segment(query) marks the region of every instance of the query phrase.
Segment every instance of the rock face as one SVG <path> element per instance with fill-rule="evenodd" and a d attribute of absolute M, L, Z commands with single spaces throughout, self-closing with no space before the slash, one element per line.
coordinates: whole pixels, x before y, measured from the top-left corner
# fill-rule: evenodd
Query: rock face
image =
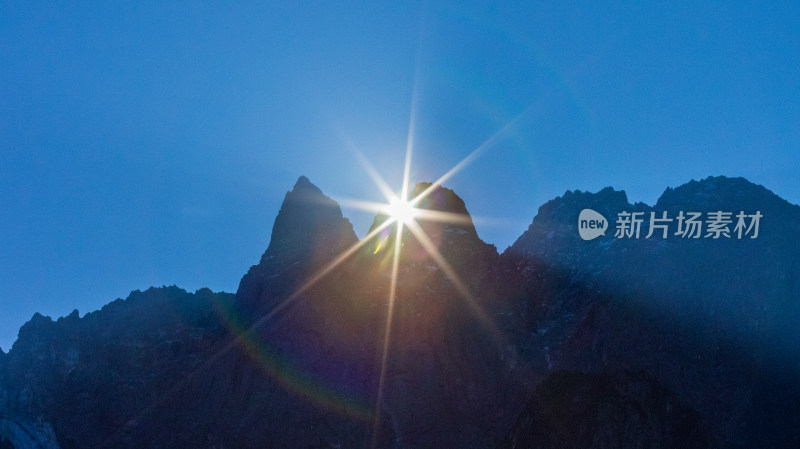
<path fill-rule="evenodd" d="M 706 430 L 699 424 L 700 420 L 694 411 L 684 406 L 669 392 L 641 373 L 621 373 L 615 376 L 564 371 L 556 371 L 546 378 L 537 388 L 500 449 L 522 449 L 641 448 L 659 447 L 697 449 L 713 447 Z"/>
<path fill-rule="evenodd" d="M 800 360 L 797 356 L 800 278 L 800 248 L 793 238 L 800 229 L 800 208 L 743 179 L 710 178 L 667 190 L 655 206 L 629 203 L 625 193 L 608 188 L 596 193 L 570 192 L 543 205 L 527 231 L 502 255 L 478 237 L 464 202 L 450 189 L 423 183 L 414 188 L 411 197 L 427 191 L 417 225 L 406 225 L 397 246 L 397 222 L 360 243 L 338 205 L 302 176 L 286 197 L 274 225 L 268 250 L 243 278 L 236 295 L 164 287 L 131 294 L 81 318 L 77 312 L 55 321 L 37 314 L 20 329 L 19 338 L 8 354 L 0 353 L 0 447 L 93 448 L 264 448 L 339 448 L 796 447 L 800 442 Z M 707 213 L 720 210 L 763 214 L 758 239 L 647 238 L 650 211 L 674 217 L 682 210 Z M 606 235 L 587 242 L 578 237 L 578 215 L 587 207 L 605 216 L 612 225 Z M 619 212 L 641 212 L 645 218 L 639 239 L 613 238 Z M 373 230 L 389 217 L 378 215 Z"/>
<path fill-rule="evenodd" d="M 712 177 L 667 190 L 654 207 L 628 203 L 624 194 L 608 188 L 596 193 L 569 192 L 543 206 L 531 226 L 503 256 L 514 259 L 528 286 L 554 286 L 533 309 L 531 323 L 537 335 L 529 342 L 531 349 L 546 347 L 551 367 L 589 372 L 614 372 L 627 369 L 647 372 L 698 412 L 731 447 L 786 447 L 797 444 L 799 436 L 789 429 L 798 427 L 798 378 L 800 366 L 796 350 L 800 336 L 795 330 L 800 314 L 796 291 L 800 291 L 800 245 L 791 237 L 800 229 L 800 208 L 741 178 Z M 680 211 L 712 212 L 719 211 L 762 213 L 758 238 L 685 239 L 675 235 L 675 222 L 668 237 L 647 238 L 650 212 L 675 218 Z M 643 212 L 645 218 L 639 239 L 612 238 L 613 226 L 606 236 L 589 241 L 580 240 L 577 229 L 579 212 L 588 206 L 613 221 L 619 212 Z"/>
<path fill-rule="evenodd" d="M 391 226 L 386 240 L 375 253 L 381 235 L 368 242 L 361 264 L 373 280 L 369 289 L 375 292 L 370 301 L 379 303 L 382 326 L 391 307 L 392 327 L 388 344 L 382 410 L 391 417 L 397 447 L 490 447 L 502 437 L 501 431 L 510 424 L 531 384 L 524 369 L 515 364 L 517 354 L 505 331 L 513 321 L 500 319 L 511 310 L 496 249 L 479 239 L 463 201 L 451 190 L 437 186 L 417 205 L 420 209 L 442 213 L 431 220 L 418 219 L 423 237 L 405 227 L 402 243 L 401 264 L 398 272 L 396 298 L 391 306 L 388 302 L 396 225 Z M 412 198 L 431 188 L 431 184 L 420 184 L 410 193 Z M 373 228 L 383 221 L 379 215 Z"/>
<path fill-rule="evenodd" d="M 38 314 L 22 327 L 2 373 L 0 415 L 8 420 L 5 429 L 22 429 L 15 433 L 4 433 L 16 447 L 118 447 L 117 442 L 141 430 L 138 425 L 147 422 L 149 408 L 175 405 L 164 401 L 177 382 L 203 363 L 224 331 L 213 312 L 214 303 L 232 300 L 230 294 L 214 294 L 206 289 L 191 295 L 175 286 L 132 293 L 127 300 L 117 300 L 80 319 L 77 311 L 56 321 Z M 32 446 L 16 436 L 22 434 L 37 443 Z"/>
<path fill-rule="evenodd" d="M 0 449 L 55 449 L 59 447 L 56 437 L 52 428 L 48 423 L 33 421 L 27 421 L 23 420 L 17 421 L 10 419 L 0 419 L 0 432 L 3 436 L 0 440 Z"/>
<path fill-rule="evenodd" d="M 292 191 L 286 193 L 284 201 L 275 221 L 269 246 L 262 256 L 258 265 L 253 265 L 241 281 L 237 294 L 243 300 L 252 301 L 257 308 L 270 300 L 268 293 L 275 288 L 288 287 L 310 276 L 324 264 L 358 241 L 351 223 L 344 217 L 338 204 L 325 195 L 304 176 L 300 176 Z"/>

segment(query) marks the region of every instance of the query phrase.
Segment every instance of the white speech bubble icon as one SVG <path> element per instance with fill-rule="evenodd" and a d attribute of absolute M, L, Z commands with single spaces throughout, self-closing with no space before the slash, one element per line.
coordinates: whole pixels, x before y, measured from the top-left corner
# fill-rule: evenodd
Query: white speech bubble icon
<path fill-rule="evenodd" d="M 591 209 L 583 209 L 580 213 L 578 221 L 578 228 L 580 237 L 584 240 L 592 240 L 605 233 L 608 228 L 608 222 L 603 215 Z"/>

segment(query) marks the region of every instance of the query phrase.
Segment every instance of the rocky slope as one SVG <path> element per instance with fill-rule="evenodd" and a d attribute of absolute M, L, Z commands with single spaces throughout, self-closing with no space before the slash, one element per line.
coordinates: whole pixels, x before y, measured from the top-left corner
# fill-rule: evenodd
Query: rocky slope
<path fill-rule="evenodd" d="M 636 448 L 647 448 L 656 447 L 696 449 L 712 447 L 712 441 L 695 412 L 681 404 L 674 395 L 644 374 L 625 372 L 614 375 L 555 371 L 539 385 L 507 437 L 498 449 L 537 448 L 608 448 L 613 447 Z"/>
<path fill-rule="evenodd" d="M 570 192 L 542 206 L 530 227 L 503 255 L 515 259 L 518 270 L 525 275 L 527 285 L 564 284 L 554 292 L 549 292 L 535 310 L 532 324 L 540 335 L 530 341 L 531 348 L 547 347 L 552 367 L 592 372 L 615 372 L 628 369 L 645 371 L 695 409 L 730 447 L 786 447 L 797 444 L 800 412 L 797 380 L 800 376 L 796 324 L 800 318 L 800 247 L 792 237 L 800 228 L 800 208 L 743 179 L 715 177 L 666 190 L 655 206 L 628 203 L 624 193 L 607 188 L 597 193 Z M 717 210 L 763 214 L 758 238 L 685 239 L 675 235 L 676 222 L 665 239 L 658 234 L 646 240 L 650 212 L 675 218 L 680 211 L 712 212 Z M 578 217 L 583 207 L 596 210 L 613 222 L 605 237 L 583 242 L 578 235 Z M 618 212 L 643 212 L 645 218 L 639 239 L 614 238 L 613 231 Z"/>

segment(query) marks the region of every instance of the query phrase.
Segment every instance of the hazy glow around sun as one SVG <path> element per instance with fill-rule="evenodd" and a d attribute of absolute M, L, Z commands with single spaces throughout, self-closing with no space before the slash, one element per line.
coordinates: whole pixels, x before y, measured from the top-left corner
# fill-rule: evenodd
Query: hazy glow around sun
<path fill-rule="evenodd" d="M 384 208 L 384 212 L 393 219 L 403 224 L 409 224 L 419 215 L 420 211 L 412 205 L 410 201 L 405 201 L 397 197 L 392 197 L 390 200 L 388 205 Z"/>

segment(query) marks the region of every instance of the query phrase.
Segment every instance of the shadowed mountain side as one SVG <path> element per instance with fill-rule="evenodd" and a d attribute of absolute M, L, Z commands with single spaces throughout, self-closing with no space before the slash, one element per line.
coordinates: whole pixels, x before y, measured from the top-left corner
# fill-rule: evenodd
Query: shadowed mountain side
<path fill-rule="evenodd" d="M 608 188 L 596 193 L 569 192 L 543 206 L 527 232 L 502 256 L 514 263 L 530 290 L 545 285 L 562 284 L 533 303 L 531 324 L 536 328 L 530 347 L 547 349 L 552 367 L 598 372 L 632 369 L 648 372 L 690 406 L 695 408 L 730 447 L 782 447 L 798 443 L 798 435 L 791 430 L 800 425 L 800 364 L 795 349 L 800 342 L 795 327 L 800 315 L 796 292 L 800 290 L 800 278 L 789 273 L 800 273 L 800 246 L 790 237 L 800 229 L 800 208 L 743 179 L 717 177 L 667 190 L 655 207 L 628 204 L 623 193 Z M 760 233 L 757 239 L 684 239 L 675 235 L 646 239 L 650 210 L 660 214 L 665 209 L 672 218 L 680 211 L 762 212 Z M 578 235 L 578 215 L 584 207 L 601 212 L 612 224 L 607 236 L 583 242 Z M 621 211 L 643 211 L 645 218 L 640 239 L 613 238 L 614 220 Z M 597 295 L 580 293 L 579 285 Z"/>
<path fill-rule="evenodd" d="M 710 439 L 697 414 L 647 376 L 640 373 L 625 373 L 614 376 L 563 371 L 556 371 L 539 385 L 505 441 L 500 445 L 498 449 L 535 449 L 632 448 L 675 448 L 698 449 L 712 447 Z"/>
<path fill-rule="evenodd" d="M 409 448 L 448 447 L 489 447 L 502 436 L 502 430 L 511 424 L 533 382 L 516 365 L 516 353 L 502 328 L 510 320 L 499 320 L 504 315 L 510 315 L 509 288 L 502 280 L 496 248 L 479 240 L 462 201 L 450 190 L 438 188 L 420 206 L 429 210 L 463 215 L 463 223 L 420 222 L 420 227 L 447 265 L 445 269 L 409 231 L 404 233 L 394 301 L 390 301 L 395 225 L 388 227 L 384 236 L 378 236 L 300 295 L 290 294 L 300 284 L 282 273 L 274 273 L 256 290 L 240 288 L 236 303 L 247 305 L 255 302 L 251 292 L 258 291 L 263 304 L 274 304 L 293 297 L 280 311 L 256 327 L 257 338 L 311 379 L 322 380 L 335 391 L 366 398 L 373 418 L 380 385 L 384 385 L 380 402 L 381 434 L 392 434 L 396 445 Z M 392 320 L 388 343 L 386 329 L 391 311 Z M 261 265 L 272 255 L 272 243 Z M 258 309 L 267 317 L 271 308 Z M 430 184 L 416 186 L 417 193 Z M 378 216 L 376 226 L 387 218 Z"/>
<path fill-rule="evenodd" d="M 308 278 L 316 271 L 347 248 L 356 243 L 358 239 L 349 220 L 343 217 L 340 207 L 335 201 L 326 196 L 304 176 L 301 176 L 291 191 L 287 193 L 274 223 L 269 245 L 258 265 L 253 265 L 240 282 L 237 294 L 241 301 L 248 301 L 252 307 L 273 306 L 277 295 L 287 296 L 292 293 L 285 289 Z"/>
<path fill-rule="evenodd" d="M 516 297 L 515 286 L 507 284 L 496 248 L 479 239 L 463 201 L 451 190 L 437 186 L 417 206 L 420 210 L 444 213 L 429 221 L 423 212 L 417 220 L 422 237 L 405 227 L 402 240 L 397 289 L 386 372 L 385 408 L 396 424 L 400 447 L 489 447 L 502 436 L 498 431 L 511 423 L 533 383 L 525 364 L 519 364 L 510 329 L 517 327 L 509 298 Z M 363 268 L 377 283 L 378 298 L 388 298 L 397 224 L 384 235 L 373 238 L 359 257 L 368 263 Z M 417 184 L 409 196 L 413 198 L 432 186 L 428 183 Z M 387 218 L 379 215 L 373 223 L 373 230 Z M 429 246 L 420 242 L 429 240 Z"/>
<path fill-rule="evenodd" d="M 192 295 L 174 286 L 132 293 L 128 299 L 116 301 L 80 319 L 76 313 L 55 322 L 38 315 L 21 329 L 19 338 L 0 377 L 1 416 L 11 416 L 30 433 L 37 423 L 48 423 L 57 442 L 37 437 L 35 447 L 88 448 L 232 447 L 247 448 L 280 447 L 309 447 L 322 441 L 358 448 L 373 437 L 368 400 L 327 388 L 326 379 L 314 379 L 298 360 L 286 358 L 281 349 L 236 328 L 234 296 L 201 290 Z M 377 439 L 382 448 L 389 446 L 390 434 Z M 347 380 L 355 383 L 359 379 L 355 376 Z M 343 358 L 333 356 L 339 364 Z"/>
<path fill-rule="evenodd" d="M 137 425 L 142 411 L 154 406 L 172 407 L 176 417 L 192 415 L 177 403 L 163 403 L 162 399 L 171 388 L 205 360 L 224 332 L 214 313 L 214 302 L 231 301 L 231 295 L 213 293 L 206 289 L 190 294 L 174 286 L 132 293 L 127 300 L 117 300 L 79 319 L 77 311 L 56 321 L 38 314 L 22 328 L 0 376 L 0 416 L 11 417 L 29 432 L 31 423 L 47 422 L 54 429 L 59 447 L 114 447 L 109 442 L 142 431 Z M 164 427 L 151 429 L 148 433 L 168 441 L 171 434 Z M 52 442 L 37 438 L 36 443 L 50 448 Z M 26 445 L 13 443 L 19 448 Z"/>

